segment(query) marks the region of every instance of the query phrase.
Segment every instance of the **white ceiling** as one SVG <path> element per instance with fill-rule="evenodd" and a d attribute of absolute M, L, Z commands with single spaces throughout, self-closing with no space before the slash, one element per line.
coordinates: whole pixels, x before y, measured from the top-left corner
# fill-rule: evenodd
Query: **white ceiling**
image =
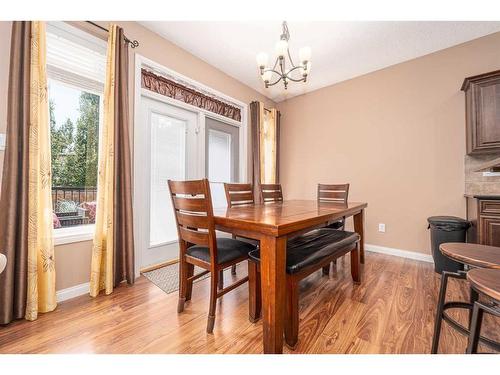
<path fill-rule="evenodd" d="M 290 53 L 297 59 L 299 47 L 310 46 L 312 50 L 312 69 L 307 83 L 290 83 L 288 90 L 284 90 L 282 83 L 267 89 L 260 78 L 255 58 L 257 53 L 263 51 L 274 57 L 274 46 L 281 33 L 281 22 L 264 21 L 260 22 L 170 21 L 148 21 L 141 24 L 238 80 L 277 102 L 339 82 L 468 41 L 485 35 L 500 31 L 500 22 L 439 22 L 435 21 L 393 22 L 288 22 L 290 33 Z"/>

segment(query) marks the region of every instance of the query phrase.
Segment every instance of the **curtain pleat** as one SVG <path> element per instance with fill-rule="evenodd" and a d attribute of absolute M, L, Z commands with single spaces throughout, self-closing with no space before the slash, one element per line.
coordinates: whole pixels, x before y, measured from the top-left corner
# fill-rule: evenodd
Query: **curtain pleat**
<path fill-rule="evenodd" d="M 276 130 L 276 152 L 275 173 L 275 179 L 276 183 L 280 183 L 280 144 L 281 122 L 281 115 L 280 111 L 276 110 L 275 116 Z"/>
<path fill-rule="evenodd" d="M 35 320 L 39 312 L 48 312 L 56 309 L 55 268 L 53 233 L 51 179 L 51 152 L 50 143 L 48 91 L 46 69 L 46 43 L 45 22 L 33 21 L 31 31 L 30 123 L 29 130 L 29 191 L 28 210 L 29 214 L 28 223 L 28 261 L 26 315 L 26 320 Z"/>
<path fill-rule="evenodd" d="M 250 103 L 250 124 L 251 128 L 252 148 L 252 164 L 253 168 L 252 179 L 252 183 L 254 191 L 254 200 L 257 204 L 261 202 L 260 186 L 261 182 L 261 171 L 260 144 L 260 140 L 261 114 L 263 110 L 263 104 L 257 101 L 253 101 L 255 102 Z"/>
<path fill-rule="evenodd" d="M 131 284 L 134 280 L 134 250 L 132 208 L 131 160 L 129 136 L 128 87 L 128 48 L 124 40 L 123 30 L 116 25 L 111 25 L 109 32 L 107 58 L 106 77 L 104 95 L 104 119 L 101 134 L 97 200 L 96 227 L 92 255 L 90 290 L 90 296 L 97 296 L 102 289 L 107 294 L 112 293 L 114 287 L 124 280 Z"/>
<path fill-rule="evenodd" d="M 2 178 L 0 201 L 0 252 L 6 256 L 7 262 L 6 269 L 0 276 L 0 325 L 9 324 L 12 320 L 24 318 L 26 309 L 28 249 L 28 182 L 29 176 L 28 157 L 30 104 L 28 94 L 30 89 L 31 22 L 19 21 L 14 21 L 12 25 L 7 115 L 7 135 Z"/>

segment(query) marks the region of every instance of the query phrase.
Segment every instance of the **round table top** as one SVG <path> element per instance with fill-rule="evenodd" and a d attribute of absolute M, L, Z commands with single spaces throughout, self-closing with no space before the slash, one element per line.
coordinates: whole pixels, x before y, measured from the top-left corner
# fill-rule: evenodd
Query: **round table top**
<path fill-rule="evenodd" d="M 475 290 L 485 295 L 498 301 L 500 301 L 500 269 L 472 269 L 467 274 L 467 279 Z"/>
<path fill-rule="evenodd" d="M 469 243 L 444 243 L 439 246 L 441 252 L 446 256 L 458 262 L 477 267 L 484 268 L 500 269 L 500 247 L 496 247 Z"/>

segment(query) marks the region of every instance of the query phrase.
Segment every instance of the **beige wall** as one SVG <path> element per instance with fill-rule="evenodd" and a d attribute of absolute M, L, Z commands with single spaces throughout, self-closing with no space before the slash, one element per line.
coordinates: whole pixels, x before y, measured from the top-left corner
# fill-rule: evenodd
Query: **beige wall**
<path fill-rule="evenodd" d="M 252 89 L 236 80 L 177 46 L 134 22 L 117 22 L 124 28 L 126 36 L 132 39 L 137 39 L 140 43 L 140 47 L 130 50 L 130 94 L 131 118 L 133 122 L 134 86 L 135 82 L 134 75 L 134 55 L 137 53 L 234 98 L 246 103 L 256 100 L 263 101 L 272 107 L 274 103 Z M 57 246 L 55 251 L 57 279 L 56 286 L 57 290 L 88 282 L 90 270 L 91 241 Z M 11 22 L 0 22 L 0 50 L 2 54 L 0 61 L 0 133 L 5 133 L 6 125 L 6 114 L 10 44 Z M 104 35 L 91 26 L 84 23 L 76 23 L 80 27 L 102 36 Z M 2 168 L 4 152 L 0 150 L 0 176 Z M 102 22 L 105 26 L 108 23 Z"/>
<path fill-rule="evenodd" d="M 439 214 L 465 216 L 464 182 L 465 126 L 464 96 L 460 89 L 464 77 L 500 69 L 500 32 L 454 47 L 306 94 L 278 104 L 282 113 L 281 180 L 286 198 L 315 198 L 317 183 L 351 182 L 350 199 L 354 201 L 365 201 L 369 204 L 366 217 L 366 242 L 371 244 L 424 253 L 430 253 L 429 235 L 426 228 L 426 217 Z M 386 223 L 386 233 L 378 233 L 378 223 Z"/>

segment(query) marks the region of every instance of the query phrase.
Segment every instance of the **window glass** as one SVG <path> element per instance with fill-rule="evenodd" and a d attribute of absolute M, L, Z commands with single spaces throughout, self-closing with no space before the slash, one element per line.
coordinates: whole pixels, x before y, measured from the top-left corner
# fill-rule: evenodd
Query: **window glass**
<path fill-rule="evenodd" d="M 187 124 L 186 120 L 180 120 L 173 117 L 151 112 L 150 118 L 151 124 L 151 175 L 150 208 L 150 246 L 154 246 L 167 242 L 173 241 L 177 239 L 177 229 L 168 187 L 168 180 L 186 180 L 186 152 L 187 140 L 186 136 Z"/>
<path fill-rule="evenodd" d="M 49 22 L 47 29 L 47 62 L 52 175 L 53 224 L 55 229 L 87 225 L 95 223 L 97 188 L 97 177 L 100 124 L 102 120 L 102 98 L 105 64 L 105 43 L 97 38 L 62 22 Z"/>

